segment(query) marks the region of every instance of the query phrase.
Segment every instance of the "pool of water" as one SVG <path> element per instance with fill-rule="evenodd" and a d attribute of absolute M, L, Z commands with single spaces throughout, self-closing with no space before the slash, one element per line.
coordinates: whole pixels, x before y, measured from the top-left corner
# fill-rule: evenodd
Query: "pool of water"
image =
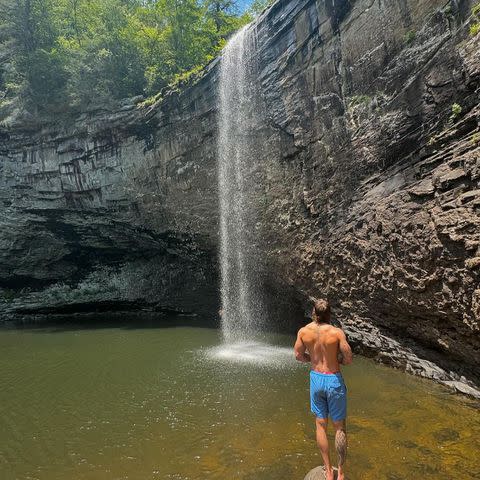
<path fill-rule="evenodd" d="M 273 347 L 259 343 L 222 348 L 218 329 L 190 326 L 167 325 L 125 326 L 97 328 L 68 327 L 0 330 L 0 479 L 78 480 L 121 479 L 224 480 L 228 479 L 257 480 L 303 479 L 304 473 L 321 462 L 314 440 L 314 421 L 308 410 L 308 367 L 295 363 L 290 349 L 293 338 L 278 335 L 267 340 Z M 349 444 L 348 471 L 350 479 L 480 479 L 479 461 L 480 415 L 472 402 L 449 393 L 439 386 L 375 364 L 358 356 L 344 372 L 349 392 Z"/>

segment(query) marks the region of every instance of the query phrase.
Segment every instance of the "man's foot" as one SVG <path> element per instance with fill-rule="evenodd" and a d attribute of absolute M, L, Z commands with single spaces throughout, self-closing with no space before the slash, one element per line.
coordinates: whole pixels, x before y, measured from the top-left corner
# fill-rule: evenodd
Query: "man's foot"
<path fill-rule="evenodd" d="M 324 468 L 325 480 L 335 480 L 334 473 L 334 471 L 332 467 L 331 466 L 328 470 L 325 466 Z"/>

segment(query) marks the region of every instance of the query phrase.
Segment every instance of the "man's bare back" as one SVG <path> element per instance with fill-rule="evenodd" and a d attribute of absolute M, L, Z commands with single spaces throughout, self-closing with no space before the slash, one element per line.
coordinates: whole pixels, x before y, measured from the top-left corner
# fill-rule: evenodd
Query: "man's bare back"
<path fill-rule="evenodd" d="M 352 353 L 343 331 L 329 324 L 320 324 L 312 322 L 299 330 L 295 347 L 295 352 L 297 360 L 311 363 L 312 370 L 324 373 L 336 373 L 340 371 L 340 364 L 349 364 L 352 360 Z M 341 358 L 339 360 L 339 354 L 341 354 Z"/>

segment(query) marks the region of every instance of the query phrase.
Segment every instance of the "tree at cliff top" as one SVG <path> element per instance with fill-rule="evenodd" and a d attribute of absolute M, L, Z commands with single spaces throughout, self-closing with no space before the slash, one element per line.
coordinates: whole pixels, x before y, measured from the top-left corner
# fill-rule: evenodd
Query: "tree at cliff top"
<path fill-rule="evenodd" d="M 0 118 L 22 111 L 35 116 L 86 108 L 92 105 L 114 105 L 115 100 L 136 95 L 152 95 L 168 85 L 186 72 L 203 66 L 216 55 L 229 35 L 251 19 L 250 13 L 239 15 L 235 0 L 0 0 Z"/>
<path fill-rule="evenodd" d="M 253 16 L 257 16 L 261 14 L 266 8 L 273 4 L 275 0 L 253 0 L 251 4 L 250 5 L 249 11 Z"/>

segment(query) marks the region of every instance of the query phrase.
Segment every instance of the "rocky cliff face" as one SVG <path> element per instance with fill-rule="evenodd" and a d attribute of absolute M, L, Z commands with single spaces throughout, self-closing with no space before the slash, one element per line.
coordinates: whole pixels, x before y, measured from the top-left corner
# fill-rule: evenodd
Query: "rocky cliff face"
<path fill-rule="evenodd" d="M 190 312 L 208 312 L 218 307 L 216 260 L 216 227 L 207 228 L 205 224 L 216 225 L 217 218 L 215 184 L 214 97 L 206 78 L 184 95 L 172 94 L 160 104 L 150 107 L 129 103 L 119 112 L 90 112 L 68 124 L 53 123 L 38 131 L 2 131 L 1 197 L 4 207 L 0 232 L 0 283 L 4 290 L 4 308 L 10 318 L 25 314 L 48 313 L 67 311 L 87 311 L 98 307 L 126 309 L 147 305 L 151 308 Z"/>
<path fill-rule="evenodd" d="M 286 299 L 306 308 L 308 296 L 327 296 L 358 349 L 387 363 L 464 388 L 468 380 L 480 384 L 480 214 L 480 37 L 467 34 L 472 1 L 280 0 L 264 13 L 254 25 L 258 44 L 259 81 L 265 116 L 259 135 L 258 161 L 252 166 L 261 241 L 257 244 L 263 282 L 273 300 Z M 0 281 L 4 291 L 3 310 L 12 316 L 103 305 L 139 306 L 199 312 L 214 311 L 218 305 L 217 282 L 218 204 L 216 186 L 216 157 L 218 64 L 214 62 L 200 81 L 149 106 L 127 104 L 120 113 L 91 112 L 69 124 L 54 124 L 32 131 L 2 131 L 0 196 L 5 209 L 0 221 Z"/>

